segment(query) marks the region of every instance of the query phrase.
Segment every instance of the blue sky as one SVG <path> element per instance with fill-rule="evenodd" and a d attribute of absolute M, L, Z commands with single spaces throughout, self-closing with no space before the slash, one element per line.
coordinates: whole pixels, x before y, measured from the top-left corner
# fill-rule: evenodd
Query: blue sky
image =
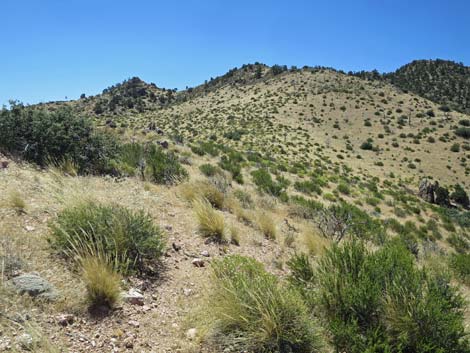
<path fill-rule="evenodd" d="M 390 71 L 414 59 L 444 58 L 470 64 L 470 0 L 442 0 L 354 0 L 226 1 L 182 0 L 178 1 L 114 0 L 1 0 L 0 5 L 0 105 L 7 103 L 9 99 L 17 99 L 27 103 L 76 98 L 82 93 L 89 95 L 99 93 L 103 88 L 133 76 L 138 76 L 161 87 L 182 89 L 202 83 L 205 79 L 225 73 L 230 68 L 257 61 L 269 64 L 304 65 L 323 65 L 345 70 L 377 69 L 381 71 Z"/>

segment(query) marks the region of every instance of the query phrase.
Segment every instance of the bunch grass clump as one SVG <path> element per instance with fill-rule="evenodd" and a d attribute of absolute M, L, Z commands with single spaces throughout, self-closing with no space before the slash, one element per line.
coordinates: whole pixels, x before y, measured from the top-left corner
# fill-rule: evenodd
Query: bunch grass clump
<path fill-rule="evenodd" d="M 111 308 L 117 303 L 120 298 L 121 289 L 120 286 L 121 277 L 112 264 L 105 258 L 97 254 L 84 256 L 80 260 L 80 265 L 82 274 L 82 278 L 85 284 L 87 291 L 87 300 L 90 306 L 96 308 L 104 306 Z"/>
<path fill-rule="evenodd" d="M 193 206 L 196 217 L 199 224 L 199 231 L 204 237 L 211 238 L 218 242 L 224 241 L 225 233 L 225 225 L 224 216 L 218 211 L 213 208 L 211 204 L 207 199 L 203 198 L 198 198 L 193 201 Z"/>
<path fill-rule="evenodd" d="M 146 270 L 146 265 L 157 260 L 162 255 L 165 245 L 164 234 L 145 211 L 134 211 L 118 205 L 106 205 L 91 201 L 86 201 L 68 207 L 58 214 L 57 220 L 51 224 L 52 235 L 51 239 L 53 246 L 62 252 L 67 257 L 73 259 L 87 257 L 85 255 L 104 254 L 115 267 L 125 274 L 137 271 L 141 272 Z"/>
<path fill-rule="evenodd" d="M 25 213 L 26 209 L 26 203 L 23 197 L 19 191 L 15 190 L 14 190 L 10 192 L 8 202 L 10 207 L 20 214 Z"/>
<path fill-rule="evenodd" d="M 303 353 L 320 352 L 322 347 L 318 329 L 299 293 L 291 287 L 284 285 L 275 276 L 268 273 L 259 262 L 250 258 L 235 255 L 213 262 L 213 285 L 208 297 L 210 301 L 205 309 L 208 328 L 207 339 L 213 342 L 227 352 L 239 352 L 244 351 L 264 353 L 298 352 Z"/>
<path fill-rule="evenodd" d="M 260 212 L 259 214 L 258 212 L 256 219 L 258 228 L 267 239 L 276 239 L 277 234 L 277 230 L 276 225 L 271 215 L 267 212 Z"/>

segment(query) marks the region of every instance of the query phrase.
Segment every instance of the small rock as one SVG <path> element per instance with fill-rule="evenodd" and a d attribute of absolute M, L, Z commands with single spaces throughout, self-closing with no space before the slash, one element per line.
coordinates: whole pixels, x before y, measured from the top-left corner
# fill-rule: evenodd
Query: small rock
<path fill-rule="evenodd" d="M 192 260 L 192 264 L 196 267 L 204 267 L 204 260 L 203 260 L 199 258 L 196 258 Z"/>
<path fill-rule="evenodd" d="M 181 245 L 174 243 L 172 243 L 172 248 L 176 251 L 178 252 L 182 248 Z"/>
<path fill-rule="evenodd" d="M 0 169 L 7 169 L 9 164 L 9 162 L 7 161 L 1 161 L 0 164 Z"/>
<path fill-rule="evenodd" d="M 69 325 L 73 324 L 74 320 L 74 316 L 71 314 L 63 314 L 65 315 L 60 315 L 57 320 L 58 320 L 59 325 L 64 326 L 64 327 Z"/>
<path fill-rule="evenodd" d="M 208 251 L 206 250 L 201 251 L 201 256 L 206 257 L 210 257 L 210 255 Z"/>
<path fill-rule="evenodd" d="M 193 294 L 193 290 L 189 288 L 183 288 L 183 294 L 187 297 L 191 296 Z"/>
<path fill-rule="evenodd" d="M 28 351 L 33 349 L 34 343 L 33 337 L 30 334 L 26 333 L 21 334 L 23 335 L 18 336 L 17 341 L 21 348 Z"/>
<path fill-rule="evenodd" d="M 130 349 L 132 349 L 134 346 L 134 341 L 133 337 L 129 337 L 125 338 L 123 342 L 125 347 L 125 348 Z"/>
<path fill-rule="evenodd" d="M 186 337 L 190 340 L 194 340 L 196 338 L 197 334 L 197 329 L 195 328 L 192 328 L 188 329 L 186 333 Z"/>
<path fill-rule="evenodd" d="M 41 277 L 37 274 L 33 273 L 27 273 L 13 278 L 7 282 L 14 287 L 20 294 L 28 294 L 33 297 L 43 299 L 50 301 L 54 301 L 58 299 L 59 295 L 55 287 L 46 280 Z"/>
<path fill-rule="evenodd" d="M 25 228 L 28 232 L 34 231 L 36 229 L 32 226 L 26 225 Z"/>
<path fill-rule="evenodd" d="M 132 287 L 129 291 L 122 294 L 122 298 L 124 301 L 133 305 L 138 305 L 143 306 L 144 304 L 144 297 L 142 293 L 136 289 Z"/>
<path fill-rule="evenodd" d="M 134 320 L 131 320 L 127 323 L 130 325 L 137 328 L 141 325 L 140 324 L 139 322 Z"/>

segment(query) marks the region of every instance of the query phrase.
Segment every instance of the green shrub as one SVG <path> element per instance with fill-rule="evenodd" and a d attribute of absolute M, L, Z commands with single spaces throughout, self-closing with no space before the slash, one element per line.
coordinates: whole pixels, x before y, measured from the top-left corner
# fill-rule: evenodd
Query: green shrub
<path fill-rule="evenodd" d="M 373 149 L 373 145 L 371 141 L 368 140 L 368 141 L 363 142 L 360 147 L 361 149 L 366 150 L 371 150 Z"/>
<path fill-rule="evenodd" d="M 298 191 L 306 194 L 310 194 L 315 193 L 319 195 L 321 195 L 322 191 L 320 186 L 318 185 L 313 181 L 298 181 L 294 183 L 294 188 Z"/>
<path fill-rule="evenodd" d="M 332 342 L 337 350 L 351 353 L 374 352 L 468 352 L 469 347 L 463 324 L 464 303 L 445 275 L 432 273 L 416 267 L 412 256 L 399 240 L 388 243 L 376 252 L 369 251 L 362 243 L 352 242 L 330 248 L 321 260 L 317 272 L 311 277 L 317 280 L 318 292 L 318 305 L 324 314 L 324 321 L 332 335 Z M 298 269 L 296 273 L 304 273 Z"/>
<path fill-rule="evenodd" d="M 284 185 L 278 182 L 273 181 L 271 175 L 267 170 L 263 169 L 259 169 L 251 173 L 254 182 L 258 187 L 261 191 L 269 194 L 273 196 L 279 197 L 284 189 Z"/>
<path fill-rule="evenodd" d="M 160 147 L 153 145 L 151 145 L 146 158 L 146 173 L 151 181 L 160 184 L 164 184 L 168 185 L 183 181 L 188 178 L 188 173 L 180 163 L 176 155 L 172 152 L 166 152 Z"/>
<path fill-rule="evenodd" d="M 451 146 L 450 150 L 453 152 L 459 152 L 460 150 L 460 145 L 459 143 L 455 143 Z"/>
<path fill-rule="evenodd" d="M 221 170 L 217 167 L 211 164 L 202 164 L 199 168 L 199 169 L 205 176 L 210 177 L 214 176 L 221 173 Z"/>
<path fill-rule="evenodd" d="M 115 205 L 104 205 L 93 202 L 85 202 L 64 209 L 58 215 L 56 222 L 51 224 L 52 236 L 51 240 L 54 247 L 70 258 L 77 256 L 84 256 L 96 253 L 102 253 L 111 258 L 121 272 L 145 271 L 147 264 L 155 261 L 162 255 L 165 243 L 163 232 L 153 222 L 150 216 L 142 211 L 135 212 L 123 207 Z"/>
<path fill-rule="evenodd" d="M 322 347 L 316 326 L 309 312 L 300 295 L 296 290 L 284 285 L 274 276 L 265 271 L 262 265 L 254 259 L 233 255 L 213 262 L 213 284 L 212 289 L 208 295 L 209 301 L 205 309 L 208 321 L 210 339 L 221 347 L 221 351 L 230 352 L 239 352 L 243 351 L 265 353 L 295 352 L 304 353 L 320 352 Z"/>
<path fill-rule="evenodd" d="M 94 129 L 90 120 L 77 116 L 71 109 L 63 108 L 53 112 L 30 107 L 25 107 L 20 104 L 13 104 L 9 109 L 0 109 L 0 151 L 19 156 L 29 161 L 45 166 L 48 162 L 59 163 L 66 160 L 72 161 L 78 168 L 79 173 L 91 173 L 100 174 L 110 172 L 109 162 L 117 155 L 118 145 L 115 139 L 110 135 L 99 132 Z"/>
<path fill-rule="evenodd" d="M 351 192 L 349 185 L 343 182 L 342 181 L 339 185 L 338 183 L 337 189 L 339 192 L 345 195 L 349 195 Z"/>
<path fill-rule="evenodd" d="M 455 134 L 460 137 L 467 139 L 470 139 L 470 128 L 468 127 L 460 127 L 455 130 Z"/>
<path fill-rule="evenodd" d="M 450 266 L 452 270 L 453 270 L 455 274 L 465 285 L 470 286 L 470 253 L 460 253 L 451 255 L 450 260 Z"/>
<path fill-rule="evenodd" d="M 468 196 L 466 192 L 460 184 L 456 184 L 454 188 L 454 190 L 450 196 L 450 198 L 460 205 L 464 207 L 469 207 L 470 205 L 470 201 Z"/>
<path fill-rule="evenodd" d="M 138 143 L 128 143 L 120 145 L 118 156 L 111 163 L 114 168 L 118 174 L 125 175 L 134 176 L 137 170 L 142 164 L 145 159 L 145 155 L 143 146 Z"/>
<path fill-rule="evenodd" d="M 243 161 L 243 157 L 237 153 L 229 153 L 229 155 L 226 155 L 222 156 L 219 165 L 222 169 L 226 170 L 231 173 L 232 176 L 235 181 L 240 184 L 243 184 L 243 176 L 241 170 L 241 164 L 239 164 Z"/>

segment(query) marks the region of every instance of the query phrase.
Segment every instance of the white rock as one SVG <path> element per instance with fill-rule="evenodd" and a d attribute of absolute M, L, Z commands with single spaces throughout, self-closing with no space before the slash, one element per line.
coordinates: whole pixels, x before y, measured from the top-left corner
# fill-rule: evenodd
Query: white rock
<path fill-rule="evenodd" d="M 186 335 L 187 339 L 192 340 L 194 340 L 196 338 L 197 334 L 197 329 L 195 328 L 191 328 L 187 330 Z"/>
<path fill-rule="evenodd" d="M 196 267 L 204 267 L 204 260 L 203 260 L 199 258 L 196 258 L 192 260 L 192 264 Z"/>
<path fill-rule="evenodd" d="M 122 293 L 122 300 L 133 305 L 139 305 L 143 306 L 144 304 L 144 298 L 143 294 L 139 291 L 136 289 L 132 288 L 127 292 Z"/>

